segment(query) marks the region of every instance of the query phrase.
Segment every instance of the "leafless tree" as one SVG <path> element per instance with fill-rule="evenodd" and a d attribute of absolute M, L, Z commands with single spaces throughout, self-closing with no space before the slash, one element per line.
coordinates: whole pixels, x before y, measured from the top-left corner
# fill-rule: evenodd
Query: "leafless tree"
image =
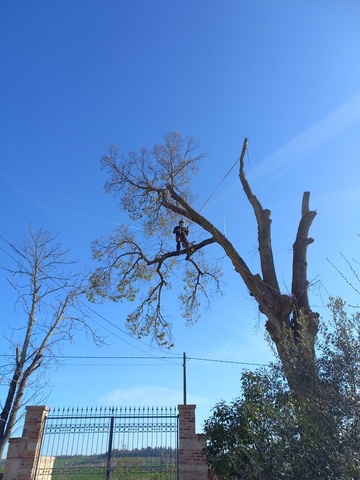
<path fill-rule="evenodd" d="M 88 325 L 89 314 L 80 298 L 86 298 L 87 281 L 85 275 L 73 272 L 74 263 L 68 259 L 68 252 L 63 250 L 57 236 L 42 229 L 35 231 L 30 227 L 28 236 L 16 244 L 10 242 L 1 237 L 4 246 L 11 263 L 11 267 L 3 267 L 7 274 L 7 280 L 16 293 L 16 303 L 7 339 L 9 346 L 1 371 L 2 396 L 0 418 L 0 457 L 13 431 L 23 405 L 30 402 L 34 404 L 35 400 L 42 396 L 47 379 L 46 371 L 57 363 L 57 355 L 64 342 L 73 341 L 75 331 L 84 329 L 98 345 L 103 340 Z"/>

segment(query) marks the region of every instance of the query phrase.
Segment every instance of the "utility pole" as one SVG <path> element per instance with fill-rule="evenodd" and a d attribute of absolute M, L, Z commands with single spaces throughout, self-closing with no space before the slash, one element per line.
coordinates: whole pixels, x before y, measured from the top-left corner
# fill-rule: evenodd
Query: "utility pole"
<path fill-rule="evenodd" d="M 186 391 L 186 354 L 184 351 L 183 356 L 183 404 L 185 405 L 187 404 Z"/>

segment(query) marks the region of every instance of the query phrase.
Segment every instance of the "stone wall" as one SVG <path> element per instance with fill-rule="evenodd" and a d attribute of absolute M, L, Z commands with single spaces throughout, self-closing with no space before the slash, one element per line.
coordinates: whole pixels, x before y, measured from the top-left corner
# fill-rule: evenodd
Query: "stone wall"
<path fill-rule="evenodd" d="M 34 480 L 38 463 L 42 436 L 45 423 L 50 407 L 41 406 L 35 407 L 29 405 L 26 409 L 26 415 L 22 438 L 11 438 L 9 441 L 9 446 L 4 471 L 3 480 Z"/>
<path fill-rule="evenodd" d="M 208 480 L 208 469 L 205 455 L 203 453 L 203 447 L 205 446 L 206 438 L 205 434 L 196 434 L 195 427 L 195 413 L 196 405 L 178 405 L 179 413 L 179 480 Z"/>

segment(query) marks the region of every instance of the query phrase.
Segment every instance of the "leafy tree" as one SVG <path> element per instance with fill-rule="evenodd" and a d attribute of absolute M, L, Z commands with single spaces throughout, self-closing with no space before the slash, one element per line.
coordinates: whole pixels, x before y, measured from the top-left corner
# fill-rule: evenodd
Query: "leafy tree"
<path fill-rule="evenodd" d="M 253 273 L 229 239 L 208 219 L 194 208 L 195 198 L 190 189 L 190 183 L 206 153 L 198 152 L 198 143 L 192 138 L 186 138 L 176 131 L 165 136 L 163 143 L 155 145 L 150 152 L 144 148 L 138 153 L 132 152 L 124 156 L 120 155 L 117 148 L 112 147 L 102 160 L 102 166 L 110 175 L 105 187 L 106 192 L 111 193 L 140 230 L 132 230 L 124 223 L 114 233 L 93 243 L 93 255 L 101 264 L 92 275 L 91 300 L 108 298 L 114 301 L 137 301 L 137 305 L 127 318 L 127 326 L 137 336 L 152 335 L 161 344 L 168 344 L 171 333 L 171 324 L 163 309 L 162 298 L 170 288 L 181 264 L 184 270 L 184 287 L 179 296 L 181 313 L 189 321 L 197 321 L 200 309 L 208 306 L 212 295 L 221 292 L 221 263 L 212 256 L 206 257 L 205 253 L 213 244 L 220 247 L 258 304 L 260 310 L 266 317 L 266 327 L 278 353 L 291 389 L 303 397 L 318 397 L 317 387 L 318 379 L 315 364 L 315 341 L 318 330 L 318 314 L 312 311 L 309 304 L 306 255 L 308 245 L 314 241 L 308 234 L 316 212 L 309 209 L 309 192 L 304 193 L 299 224 L 293 248 L 292 281 L 291 294 L 281 292 L 276 274 L 271 243 L 271 212 L 263 207 L 251 189 L 244 172 L 244 158 L 248 143 L 246 138 L 239 159 L 239 178 L 247 198 L 253 209 L 258 228 L 258 249 L 262 273 Z M 174 223 L 180 215 L 199 227 L 207 236 L 193 247 L 191 257 L 185 249 L 177 252 L 167 243 Z M 188 258 L 188 262 L 178 263 L 185 254 Z"/>
<path fill-rule="evenodd" d="M 72 341 L 75 331 L 84 329 L 97 344 L 102 341 L 86 322 L 89 316 L 81 301 L 85 294 L 87 287 L 86 276 L 72 271 L 74 263 L 68 259 L 67 252 L 62 247 L 56 236 L 42 229 L 35 231 L 30 228 L 28 237 L 16 244 L 12 244 L 1 237 L 10 250 L 8 254 L 12 261 L 12 266 L 3 269 L 8 273 L 8 282 L 17 294 L 16 309 L 7 339 L 10 348 L 5 357 L 5 362 L 1 369 L 1 388 L 2 396 L 0 416 L 0 457 L 19 417 L 19 413 L 23 405 L 42 396 L 46 382 L 46 371 L 57 363 L 56 356 L 64 342 Z"/>
<path fill-rule="evenodd" d="M 350 476 L 344 478 L 360 479 L 360 456 L 358 448 L 360 437 L 360 312 L 349 309 L 341 298 L 331 298 L 330 305 L 331 319 L 328 324 L 322 325 L 321 334 L 318 346 L 321 353 L 318 360 L 319 375 L 326 391 L 329 407 L 337 425 L 337 434 L 336 439 L 337 449 L 341 457 L 341 461 Z"/>
<path fill-rule="evenodd" d="M 210 466 L 219 479 L 256 478 L 274 480 L 290 469 L 291 451 L 295 445 L 297 429 L 289 400 L 289 393 L 284 382 L 279 381 L 276 370 L 269 371 L 259 370 L 255 372 L 244 372 L 241 377 L 242 391 L 242 396 L 228 405 L 223 401 L 219 402 L 213 410 L 213 414 L 205 423 L 205 431 L 207 438 L 207 444 L 205 451 Z"/>
<path fill-rule="evenodd" d="M 327 409 L 325 417 L 332 416 L 331 426 L 336 425 L 330 436 L 327 423 L 323 424 L 324 432 L 319 432 L 311 422 L 311 417 L 300 413 L 310 411 L 302 405 L 306 400 L 292 394 L 284 377 L 281 365 L 271 365 L 269 369 L 243 373 L 241 380 L 243 394 L 229 405 L 222 401 L 215 406 L 212 416 L 204 423 L 207 436 L 206 454 L 210 465 L 219 479 L 300 479 L 307 478 L 323 480 L 329 479 L 346 480 L 360 479 L 360 456 L 358 450 L 360 431 L 360 385 L 359 381 L 360 367 L 359 360 L 360 340 L 359 312 L 349 315 L 346 311 L 344 302 L 340 299 L 331 299 L 330 306 L 331 320 L 321 328 L 321 333 L 317 346 L 318 353 L 316 363 L 323 395 L 327 402 L 321 405 Z"/>

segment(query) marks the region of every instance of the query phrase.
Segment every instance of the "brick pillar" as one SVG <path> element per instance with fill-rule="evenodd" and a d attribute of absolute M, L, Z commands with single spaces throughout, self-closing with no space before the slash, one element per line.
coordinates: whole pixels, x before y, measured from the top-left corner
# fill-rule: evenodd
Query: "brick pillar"
<path fill-rule="evenodd" d="M 178 405 L 179 415 L 179 480 L 207 480 L 208 476 L 208 470 L 206 458 L 202 451 L 202 450 L 205 445 L 206 438 L 205 434 L 195 434 L 195 411 L 196 405 Z"/>
<path fill-rule="evenodd" d="M 35 477 L 37 464 L 39 457 L 41 442 L 45 421 L 48 415 L 49 407 L 43 406 L 28 406 L 26 409 L 26 414 L 22 437 L 20 438 L 11 438 L 9 441 L 9 446 L 5 464 L 3 480 L 33 480 Z"/>

